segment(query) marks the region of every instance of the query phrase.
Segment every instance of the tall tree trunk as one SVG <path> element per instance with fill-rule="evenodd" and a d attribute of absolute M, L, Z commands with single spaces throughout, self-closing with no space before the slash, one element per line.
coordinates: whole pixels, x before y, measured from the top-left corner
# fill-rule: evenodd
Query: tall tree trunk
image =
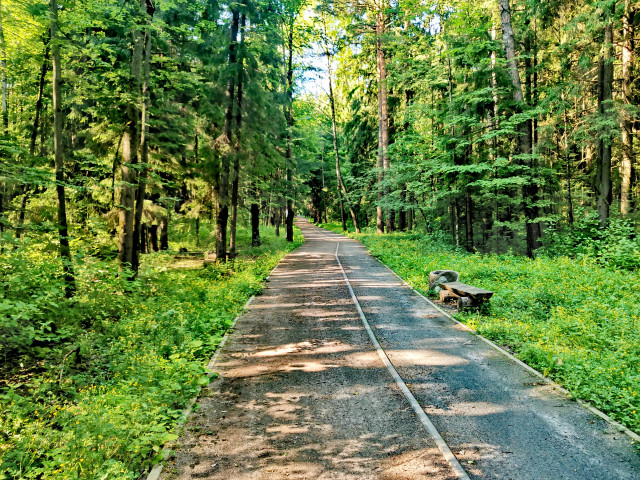
<path fill-rule="evenodd" d="M 340 187 L 338 186 L 337 185 L 340 208 L 340 216 L 342 228 L 343 231 L 346 232 L 348 231 L 346 221 L 346 217 L 344 207 L 343 197 L 340 191 Z"/>
<path fill-rule="evenodd" d="M 232 259 L 236 256 L 237 244 L 237 220 L 239 193 L 240 159 L 240 152 L 241 148 L 240 141 L 240 136 L 242 120 L 243 84 L 243 61 L 244 33 L 246 21 L 246 14 L 242 13 L 240 23 L 240 42 L 238 50 L 238 54 L 239 58 L 238 63 L 237 86 L 237 101 L 235 121 L 236 125 L 236 129 L 234 153 L 232 192 L 231 199 L 230 239 L 229 254 Z"/>
<path fill-rule="evenodd" d="M 598 110 L 605 125 L 602 129 L 598 143 L 598 159 L 595 185 L 597 193 L 597 209 L 601 228 L 607 227 L 612 197 L 611 170 L 612 139 L 608 121 L 612 118 L 613 109 L 612 101 L 613 79 L 613 29 L 610 16 L 605 13 L 604 43 L 598 65 Z"/>
<path fill-rule="evenodd" d="M 141 233 L 141 224 L 143 212 L 147 179 L 148 157 L 149 116 L 150 100 L 150 80 L 152 39 L 151 24 L 155 10 L 155 7 L 151 0 L 140 0 L 140 9 L 143 10 L 146 6 L 147 20 L 147 26 L 145 34 L 144 69 L 142 92 L 141 128 L 140 145 L 140 164 L 136 194 L 133 241 L 132 264 L 132 269 L 136 275 L 139 268 L 139 264 Z"/>
<path fill-rule="evenodd" d="M 406 203 L 406 185 L 401 188 L 400 195 L 402 206 L 398 213 L 398 229 L 401 231 L 405 231 L 407 226 Z"/>
<path fill-rule="evenodd" d="M 134 268 L 134 249 L 137 244 L 134 240 L 135 211 L 136 207 L 137 165 L 139 161 L 138 151 L 140 144 L 140 103 L 143 62 L 144 36 L 136 25 L 131 31 L 133 48 L 130 69 L 130 91 L 132 99 L 128 104 L 126 110 L 126 124 L 123 136 L 123 150 L 122 155 L 121 178 L 122 183 L 120 199 L 120 207 L 119 257 L 121 268 Z M 141 15 L 140 7 L 138 3 L 136 15 Z"/>
<path fill-rule="evenodd" d="M 259 228 L 260 220 L 260 215 L 259 194 L 258 189 L 256 183 L 254 183 L 253 188 L 253 199 L 250 208 L 251 221 L 252 241 L 252 247 L 256 247 L 261 245 L 260 232 Z"/>
<path fill-rule="evenodd" d="M 295 18 L 290 22 L 288 36 L 288 50 L 287 73 L 287 123 L 288 127 L 287 138 L 286 165 L 286 178 L 288 191 L 286 205 L 286 241 L 293 242 L 293 224 L 294 220 L 293 201 L 292 168 L 292 131 L 294 123 L 293 112 L 293 31 Z"/>
<path fill-rule="evenodd" d="M 473 223 L 473 201 L 471 193 L 468 190 L 465 194 L 465 242 L 466 250 L 470 252 L 474 252 L 475 250 L 474 238 Z"/>
<path fill-rule="evenodd" d="M 386 78 L 386 63 L 385 52 L 382 44 L 384 40 L 383 37 L 385 33 L 385 12 L 386 4 L 381 0 L 379 0 L 376 15 L 376 51 L 378 82 L 378 108 L 379 124 L 378 147 L 378 200 L 376 226 L 377 226 L 377 233 L 384 233 L 383 212 L 381 205 L 384 196 L 388 195 L 388 188 L 383 187 L 385 180 L 385 174 L 389 167 L 389 158 L 388 153 L 389 139 L 388 104 Z M 387 231 L 391 231 L 391 219 L 388 213 L 386 219 L 386 225 Z"/>
<path fill-rule="evenodd" d="M 170 210 L 167 210 L 167 215 L 162 217 L 159 225 L 157 229 L 159 238 L 159 250 L 163 251 L 168 250 L 168 229 Z"/>
<path fill-rule="evenodd" d="M 8 131 L 9 121 L 8 112 L 8 105 L 7 92 L 8 86 L 7 69 L 7 65 L 6 61 L 7 57 L 3 25 L 4 13 L 1 0 L 0 1 L 0 67 L 1 71 L 0 75 L 1 79 L 1 97 L 2 123 L 5 135 Z"/>
<path fill-rule="evenodd" d="M 523 164 L 528 170 L 529 179 L 523 188 L 523 198 L 526 228 L 527 256 L 533 257 L 534 251 L 540 247 L 540 226 L 537 220 L 538 216 L 538 187 L 535 181 L 535 163 L 532 158 L 532 126 L 530 121 L 523 121 L 518 124 L 516 130 L 518 134 L 519 153 L 525 157 Z M 503 41 L 505 49 L 509 75 L 513 86 L 513 95 L 517 113 L 524 112 L 526 108 L 521 81 L 516 60 L 514 35 L 511 23 L 509 0 L 499 0 L 499 5 L 503 35 Z"/>
<path fill-rule="evenodd" d="M 159 251 L 158 239 L 158 235 L 160 227 L 155 225 L 151 225 L 153 226 L 149 229 L 149 240 L 150 246 L 152 251 L 156 252 Z"/>
<path fill-rule="evenodd" d="M 449 206 L 450 220 L 450 227 L 451 231 L 452 239 L 456 246 L 460 245 L 459 229 L 458 222 L 459 215 L 458 212 L 458 204 L 457 197 L 454 197 Z M 425 216 L 425 224 L 428 225 L 427 220 Z"/>
<path fill-rule="evenodd" d="M 327 206 L 327 202 L 325 188 L 324 160 L 324 152 L 321 153 L 322 183 L 322 209 L 321 216 L 323 213 L 324 219 L 324 223 L 328 223 Z"/>
<path fill-rule="evenodd" d="M 337 140 L 337 132 L 335 108 L 335 101 L 333 92 L 332 81 L 331 56 L 328 48 L 326 51 L 328 69 L 329 83 L 329 97 L 330 103 L 332 124 L 333 146 L 335 158 L 336 172 L 338 187 L 341 191 L 347 203 L 356 233 L 360 233 L 359 225 L 350 199 L 342 178 L 341 173 L 339 157 L 339 150 Z"/>
<path fill-rule="evenodd" d="M 636 16 L 635 7 L 630 0 L 625 0 L 625 9 L 623 19 L 622 58 L 622 100 L 625 108 L 630 108 L 633 103 L 633 93 L 632 86 L 635 79 L 634 65 L 635 61 L 635 38 Z M 622 215 L 627 215 L 631 208 L 631 198 L 634 158 L 634 121 L 629 111 L 624 111 L 622 117 L 622 160 L 620 169 L 621 181 L 621 202 L 620 207 Z"/>
<path fill-rule="evenodd" d="M 567 198 L 568 220 L 569 225 L 573 225 L 574 219 L 573 197 L 572 192 L 572 167 L 571 146 L 569 142 L 569 136 L 568 131 L 569 127 L 568 116 L 565 105 L 564 115 L 563 113 L 564 121 L 564 130 L 563 134 L 564 142 L 565 154 L 567 191 L 566 192 Z M 564 101 L 564 96 L 562 98 Z"/>
<path fill-rule="evenodd" d="M 221 165 L 220 176 L 218 184 L 218 191 L 216 195 L 217 205 L 216 238 L 216 257 L 218 261 L 225 262 L 227 258 L 227 228 L 229 213 L 229 199 L 230 153 L 223 153 L 221 160 Z M 232 21 L 230 31 L 229 58 L 228 63 L 230 72 L 227 85 L 227 106 L 225 116 L 225 134 L 229 149 L 231 149 L 233 144 L 232 137 L 232 124 L 234 116 L 233 113 L 235 101 L 235 97 L 237 57 L 237 41 L 240 15 L 238 9 L 232 9 Z"/>
<path fill-rule="evenodd" d="M 53 81 L 54 136 L 54 147 L 56 188 L 58 203 L 58 221 L 60 248 L 60 255 L 62 259 L 65 282 L 65 295 L 69 298 L 73 296 L 76 288 L 69 242 L 64 183 L 65 182 L 63 140 L 63 124 L 61 82 L 61 66 L 60 39 L 58 33 L 58 0 L 50 0 L 51 30 Z"/>

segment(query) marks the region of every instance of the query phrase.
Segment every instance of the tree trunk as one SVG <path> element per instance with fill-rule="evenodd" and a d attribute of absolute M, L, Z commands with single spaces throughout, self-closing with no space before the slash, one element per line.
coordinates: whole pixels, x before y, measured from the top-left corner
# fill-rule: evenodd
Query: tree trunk
<path fill-rule="evenodd" d="M 563 131 L 565 153 L 566 173 L 567 190 L 566 193 L 567 197 L 568 219 L 569 225 L 573 225 L 574 219 L 574 214 L 572 190 L 572 166 L 571 147 L 569 141 L 568 128 L 569 130 L 568 121 L 568 117 L 565 104 L 564 117 L 564 133 Z"/>
<path fill-rule="evenodd" d="M 258 197 L 258 193 L 254 186 L 254 199 L 250 207 L 251 220 L 252 240 L 252 247 L 256 247 L 261 245 L 260 233 L 259 229 L 260 215 L 260 209 L 257 198 Z"/>
<path fill-rule="evenodd" d="M 149 230 L 146 224 L 141 224 L 140 231 L 140 254 L 145 253 L 149 253 L 148 236 L 148 229 Z"/>
<path fill-rule="evenodd" d="M 398 229 L 404 232 L 407 226 L 406 203 L 406 186 L 403 186 L 400 192 L 401 201 L 402 205 L 398 213 Z"/>
<path fill-rule="evenodd" d="M 155 225 L 152 225 L 149 229 L 149 241 L 151 250 L 155 252 L 159 251 L 158 236 L 158 231 L 160 227 Z"/>
<path fill-rule="evenodd" d="M 474 252 L 475 250 L 474 238 L 473 223 L 473 202 L 471 194 L 468 190 L 465 194 L 465 220 L 466 224 L 465 233 L 465 244 L 467 252 Z"/>
<path fill-rule="evenodd" d="M 136 275 L 139 268 L 139 263 L 141 231 L 141 224 L 144 207 L 145 194 L 147 178 L 149 125 L 150 91 L 151 52 L 152 46 L 151 24 L 155 10 L 154 4 L 149 0 L 140 0 L 140 9 L 143 10 L 146 5 L 147 21 L 147 26 L 145 34 L 144 69 L 144 74 L 142 92 L 141 130 L 140 143 L 140 167 L 138 175 L 138 183 L 136 193 L 132 261 L 132 269 Z"/>
<path fill-rule="evenodd" d="M 8 133 L 9 120 L 8 115 L 8 108 L 7 91 L 8 87 L 7 70 L 7 65 L 6 61 L 7 57 L 3 25 L 3 17 L 4 15 L 2 3 L 0 0 L 0 64 L 1 74 L 0 72 L 1 80 L 1 105 L 2 123 L 5 134 Z"/>
<path fill-rule="evenodd" d="M 293 66 L 292 62 L 293 56 L 293 34 L 294 20 L 290 21 L 288 36 L 288 51 L 287 74 L 287 123 L 288 127 L 287 138 L 286 165 L 287 170 L 286 173 L 287 187 L 289 190 L 287 195 L 286 208 L 286 241 L 293 242 L 293 228 L 294 216 L 293 207 L 292 168 L 292 131 L 294 123 L 293 112 L 292 108 L 293 104 Z"/>
<path fill-rule="evenodd" d="M 137 27 L 134 27 L 131 33 L 133 46 L 130 70 L 130 91 L 132 99 L 126 107 L 126 123 L 123 138 L 123 148 L 121 172 L 121 178 L 122 184 L 120 200 L 120 207 L 119 257 L 121 268 L 134 268 L 135 249 L 139 243 L 134 241 L 134 233 L 136 203 L 137 167 L 139 159 L 138 150 L 140 146 L 140 102 L 143 61 L 144 37 Z"/>
<path fill-rule="evenodd" d="M 386 78 L 386 63 L 385 52 L 382 44 L 385 31 L 385 4 L 381 0 L 378 5 L 378 10 L 376 14 L 376 51 L 378 82 L 378 108 L 379 120 L 378 153 L 378 185 L 377 228 L 377 233 L 384 233 L 383 216 L 382 208 L 380 205 L 384 196 L 388 195 L 388 188 L 383 188 L 383 184 L 385 180 L 385 174 L 389 167 L 389 163 L 388 148 L 389 144 L 388 119 L 388 104 Z M 387 213 L 386 224 L 387 231 L 391 231 L 391 218 Z"/>
<path fill-rule="evenodd" d="M 60 42 L 58 31 L 58 0 L 50 0 L 52 53 L 53 79 L 54 138 L 55 173 L 56 179 L 56 188 L 58 203 L 58 217 L 60 249 L 60 255 L 62 259 L 65 282 L 65 294 L 68 299 L 74 295 L 76 288 L 69 242 L 64 183 L 65 182 L 63 140 L 63 124 L 61 82 L 61 65 Z"/>
<path fill-rule="evenodd" d="M 611 172 L 612 136 L 607 122 L 612 118 L 613 59 L 613 29 L 610 16 L 605 17 L 606 24 L 604 31 L 604 43 L 598 65 L 598 110 L 605 125 L 602 129 L 598 143 L 598 160 L 595 185 L 597 194 L 597 209 L 601 228 L 607 227 L 612 197 Z"/>
<path fill-rule="evenodd" d="M 221 160 L 221 167 L 216 198 L 217 202 L 216 241 L 216 257 L 217 261 L 225 262 L 227 259 L 227 228 L 229 213 L 229 193 L 230 159 L 231 155 L 223 152 Z M 229 57 L 228 63 L 230 72 L 227 85 L 227 106 L 225 116 L 225 133 L 227 143 L 230 149 L 233 145 L 232 138 L 232 131 L 233 113 L 235 101 L 235 86 L 237 59 L 237 40 L 240 16 L 238 10 L 232 8 L 232 20 L 230 32 Z"/>
<path fill-rule="evenodd" d="M 326 52 L 328 68 L 329 84 L 329 97 L 330 103 L 332 124 L 333 146 L 335 158 L 336 172 L 338 185 L 338 189 L 342 191 L 343 196 L 347 203 L 356 233 L 360 233 L 359 225 L 350 199 L 342 178 L 341 173 L 339 157 L 339 150 L 337 140 L 337 132 L 335 108 L 335 101 L 333 92 L 332 81 L 331 58 L 329 50 L 327 48 Z"/>
<path fill-rule="evenodd" d="M 337 186 L 338 190 L 338 194 L 340 206 L 340 216 L 342 228 L 343 231 L 346 232 L 348 231 L 346 223 L 346 217 L 345 213 L 344 208 L 343 198 L 339 189 Z"/>
<path fill-rule="evenodd" d="M 631 5 L 631 0 L 625 0 L 625 9 L 623 19 L 622 58 L 622 100 L 625 108 L 630 108 L 633 103 L 633 93 L 632 86 L 635 79 L 634 65 L 635 61 L 635 31 L 636 21 L 635 6 Z M 622 215 L 627 215 L 631 208 L 631 198 L 634 158 L 634 121 L 629 111 L 623 111 L 622 118 L 622 160 L 620 168 L 621 184 L 621 202 L 620 207 Z"/>
<path fill-rule="evenodd" d="M 327 203 L 325 187 L 324 163 L 324 151 L 321 155 L 322 177 L 322 207 L 324 218 L 324 223 L 328 223 Z"/>
<path fill-rule="evenodd" d="M 459 232 L 458 221 L 458 204 L 457 199 L 455 196 L 450 202 L 449 208 L 450 218 L 450 226 L 453 243 L 457 246 L 461 245 L 460 244 Z M 426 216 L 425 218 L 425 224 L 427 221 Z"/>
<path fill-rule="evenodd" d="M 168 226 L 169 220 L 168 216 L 163 216 L 160 221 L 160 223 L 157 229 L 157 234 L 159 237 L 159 250 L 163 251 L 168 249 Z"/>
<path fill-rule="evenodd" d="M 532 158 L 532 125 L 530 121 L 522 121 L 517 126 L 519 149 L 518 153 L 524 156 L 523 164 L 527 167 L 530 178 L 523 188 L 523 198 L 526 228 L 527 256 L 533 257 L 534 251 L 540 247 L 540 226 L 537 220 L 538 216 L 538 188 L 534 177 L 535 163 Z M 513 86 L 513 95 L 517 113 L 525 112 L 526 106 L 516 60 L 514 35 L 511 23 L 509 0 L 499 0 L 499 5 L 503 35 L 503 41 L 505 48 L 508 70 Z"/>
<path fill-rule="evenodd" d="M 229 254 L 232 259 L 236 256 L 237 244 L 237 238 L 236 234 L 237 228 L 237 220 L 239 193 L 240 161 L 240 152 L 241 148 L 240 141 L 240 136 L 242 120 L 243 84 L 243 61 L 244 33 L 246 21 L 246 14 L 242 13 L 240 23 L 240 42 L 238 50 L 238 54 L 239 58 L 238 63 L 237 86 L 237 101 L 235 121 L 236 127 L 234 154 L 233 175 L 231 205 L 230 240 Z"/>

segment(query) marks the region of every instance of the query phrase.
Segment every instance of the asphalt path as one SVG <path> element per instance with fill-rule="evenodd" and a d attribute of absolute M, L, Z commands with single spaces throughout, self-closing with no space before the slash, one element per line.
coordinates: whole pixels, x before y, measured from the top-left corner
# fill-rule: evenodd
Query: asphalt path
<path fill-rule="evenodd" d="M 364 327 L 335 256 L 337 247 L 339 259 L 361 308 L 383 350 L 470 479 L 640 479 L 640 457 L 628 437 L 560 393 L 476 337 L 440 314 L 432 305 L 401 283 L 387 268 L 371 257 L 360 243 L 297 220 L 307 243 L 287 256 L 272 274 L 267 289 L 251 303 L 222 351 L 215 368 L 221 376 L 204 391 L 161 478 L 166 479 L 419 479 L 459 479 L 455 466 L 448 462 L 381 360 Z"/>

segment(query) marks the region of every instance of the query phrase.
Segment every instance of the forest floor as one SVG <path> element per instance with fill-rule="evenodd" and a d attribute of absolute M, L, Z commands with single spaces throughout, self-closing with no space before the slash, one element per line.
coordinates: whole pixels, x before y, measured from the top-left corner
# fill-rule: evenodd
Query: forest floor
<path fill-rule="evenodd" d="M 356 241 L 298 221 L 307 243 L 286 257 L 272 275 L 267 289 L 253 302 L 237 324 L 215 367 L 221 376 L 203 391 L 198 408 L 188 421 L 173 458 L 163 472 L 163 480 L 197 478 L 218 479 L 273 478 L 362 479 L 457 478 L 453 470 L 404 397 L 377 354 L 360 319 L 336 258 L 336 251 L 368 321 L 386 354 L 470 478 L 530 479 L 559 478 L 592 479 L 599 478 L 636 479 L 640 474 L 640 459 L 629 438 L 561 394 L 473 335 L 444 317 L 425 300 L 403 284 Z"/>

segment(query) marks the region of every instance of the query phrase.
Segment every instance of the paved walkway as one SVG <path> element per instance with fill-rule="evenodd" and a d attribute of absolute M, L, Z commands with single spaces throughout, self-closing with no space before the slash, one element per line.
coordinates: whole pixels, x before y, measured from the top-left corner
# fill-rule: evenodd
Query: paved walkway
<path fill-rule="evenodd" d="M 216 364 L 221 377 L 205 390 L 198 409 L 189 420 L 175 459 L 166 466 L 162 478 L 196 479 L 379 479 L 457 478 L 379 359 L 362 325 L 334 255 L 338 242 L 341 261 L 363 310 L 387 355 L 471 478 L 528 480 L 555 479 L 640 479 L 640 457 L 626 436 L 613 430 L 607 423 L 570 401 L 489 346 L 440 315 L 430 304 L 403 285 L 357 242 L 298 221 L 307 241 L 304 246 L 287 256 L 273 274 L 265 292 L 255 299 L 240 321 Z"/>

